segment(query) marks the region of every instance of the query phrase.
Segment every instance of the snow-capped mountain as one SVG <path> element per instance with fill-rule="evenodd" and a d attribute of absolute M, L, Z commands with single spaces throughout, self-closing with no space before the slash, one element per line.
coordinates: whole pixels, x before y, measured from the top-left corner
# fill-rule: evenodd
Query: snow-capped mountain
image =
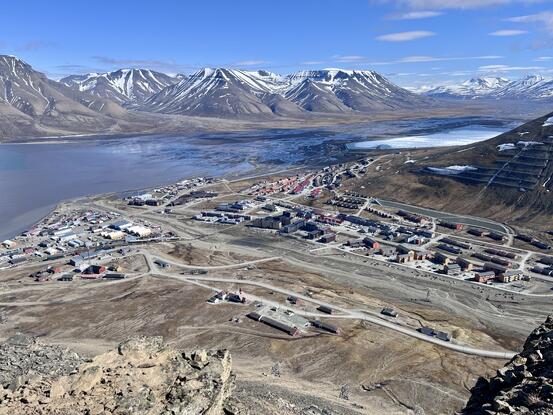
<path fill-rule="evenodd" d="M 376 72 L 368 71 L 351 71 L 336 69 L 298 72 L 284 77 L 265 71 L 246 71 L 222 68 L 204 68 L 188 78 L 153 95 L 140 106 L 141 110 L 173 114 L 181 114 L 211 116 L 224 116 L 240 114 L 259 115 L 282 114 L 298 114 L 305 111 L 314 112 L 369 112 L 382 109 L 405 108 L 415 105 L 432 102 L 431 100 L 412 93 L 393 84 Z"/>
<path fill-rule="evenodd" d="M 506 86 L 511 82 L 508 79 L 500 77 L 481 77 L 468 80 L 459 85 L 444 85 L 425 91 L 425 95 L 430 96 L 446 98 L 457 98 L 472 99 L 476 97 L 485 97 Z"/>
<path fill-rule="evenodd" d="M 426 91 L 423 94 L 428 96 L 446 98 L 461 99 L 476 99 L 513 100 L 517 99 L 532 100 L 545 100 L 553 98 L 553 79 L 543 77 L 539 75 L 530 75 L 520 79 L 511 81 L 504 78 L 476 78 L 466 81 L 459 85 L 449 85 L 439 86 Z"/>
<path fill-rule="evenodd" d="M 521 99 L 540 100 L 544 100 L 553 98 L 553 79 L 544 77 L 539 75 L 530 75 L 528 76 L 511 82 L 503 88 L 499 90 L 494 95 L 495 98 Z"/>
<path fill-rule="evenodd" d="M 24 135 L 49 132 L 95 131 L 112 126 L 121 118 L 126 116 L 126 111 L 117 104 L 109 100 L 87 94 L 83 92 L 73 90 L 62 83 L 49 79 L 42 73 L 35 70 L 28 64 L 14 56 L 0 55 L 0 135 Z"/>
<path fill-rule="evenodd" d="M 301 71 L 290 75 L 286 78 L 290 86 L 284 91 L 284 96 L 306 109 L 310 111 L 335 112 L 353 111 L 368 112 L 378 110 L 404 108 L 419 104 L 430 104 L 430 101 L 394 84 L 378 73 L 373 71 L 333 69 L 310 71 Z"/>
<path fill-rule="evenodd" d="M 149 111 L 173 114 L 180 114 L 210 116 L 224 116 L 241 114 L 246 115 L 266 115 L 283 112 L 301 112 L 300 108 L 286 100 L 275 92 L 281 88 L 281 81 L 278 76 L 265 71 L 256 72 L 222 68 L 205 68 L 195 73 L 188 78 L 155 94 L 145 101 L 140 109 Z"/>
<path fill-rule="evenodd" d="M 121 104 L 133 104 L 143 102 L 145 99 L 167 87 L 185 79 L 185 75 L 179 75 L 174 77 L 158 72 L 146 69 L 121 69 L 116 71 L 103 73 L 91 73 L 83 75 L 72 75 L 59 80 L 64 84 L 76 90 L 112 100 Z"/>

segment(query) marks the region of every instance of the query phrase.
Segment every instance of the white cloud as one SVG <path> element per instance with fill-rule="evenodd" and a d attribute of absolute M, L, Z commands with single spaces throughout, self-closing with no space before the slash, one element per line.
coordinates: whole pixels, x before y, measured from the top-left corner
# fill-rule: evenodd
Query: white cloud
<path fill-rule="evenodd" d="M 518 16 L 505 19 L 506 21 L 520 23 L 539 23 L 543 24 L 544 28 L 549 34 L 553 35 L 553 12 L 549 11 L 545 11 L 540 13 L 530 15 Z"/>
<path fill-rule="evenodd" d="M 422 11 L 412 11 L 391 15 L 389 18 L 393 20 L 415 20 L 428 18 L 435 17 L 443 15 L 443 12 L 433 11 L 426 11 L 420 10 Z"/>
<path fill-rule="evenodd" d="M 533 61 L 540 62 L 544 62 L 553 60 L 553 57 L 551 56 L 540 56 L 542 57 L 538 57 Z"/>
<path fill-rule="evenodd" d="M 320 65 L 326 63 L 323 61 L 318 61 L 312 60 L 314 61 L 306 61 L 299 63 L 302 65 Z"/>
<path fill-rule="evenodd" d="M 384 0 L 384 2 L 392 2 L 404 7 L 421 10 L 426 9 L 474 9 L 502 5 L 517 3 L 530 3 L 540 1 L 538 0 Z"/>
<path fill-rule="evenodd" d="M 350 62 L 356 62 L 364 60 L 365 58 L 364 56 L 356 55 L 335 55 L 331 58 L 335 60 L 333 61 L 345 63 Z"/>
<path fill-rule="evenodd" d="M 241 61 L 233 63 L 234 66 L 251 66 L 264 65 L 269 63 L 269 62 L 262 60 L 244 60 L 246 61 Z"/>
<path fill-rule="evenodd" d="M 489 60 L 500 59 L 504 56 L 493 55 L 471 56 L 449 56 L 451 57 L 443 56 L 433 56 L 415 55 L 413 56 L 409 56 L 403 57 L 394 61 L 386 62 L 386 64 L 407 63 L 439 62 L 446 61 L 453 61 L 476 60 Z M 385 64 L 383 61 L 381 64 Z"/>
<path fill-rule="evenodd" d="M 500 30 L 488 33 L 490 34 L 488 35 L 502 37 L 506 37 L 522 35 L 528 33 L 527 31 L 523 30 L 518 30 L 512 29 L 514 30 Z"/>
<path fill-rule="evenodd" d="M 430 31 L 408 31 L 406 32 L 400 32 L 383 35 L 376 37 L 377 40 L 391 42 L 398 42 L 411 41 L 424 38 L 430 37 L 435 35 L 435 33 Z"/>
<path fill-rule="evenodd" d="M 535 66 L 520 66 L 498 65 L 487 65 L 483 66 L 480 66 L 478 69 L 479 72 L 500 72 L 521 71 L 536 71 L 543 70 L 545 67 Z"/>

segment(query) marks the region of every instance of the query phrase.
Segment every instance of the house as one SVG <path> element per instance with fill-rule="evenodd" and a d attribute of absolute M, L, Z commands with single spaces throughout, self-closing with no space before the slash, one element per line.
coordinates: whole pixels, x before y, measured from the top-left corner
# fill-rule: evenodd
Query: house
<path fill-rule="evenodd" d="M 377 241 L 369 237 L 365 237 L 363 240 L 364 245 L 369 249 L 379 249 L 380 247 L 380 243 Z"/>
<path fill-rule="evenodd" d="M 84 274 L 100 274 L 105 272 L 106 270 L 105 266 L 97 265 L 90 265 L 89 267 L 85 269 Z"/>
<path fill-rule="evenodd" d="M 515 269 L 517 270 L 507 270 L 502 274 L 500 274 L 497 278 L 499 281 L 504 283 L 516 281 L 522 279 L 523 275 L 523 271 L 519 269 Z"/>
<path fill-rule="evenodd" d="M 440 252 L 436 252 L 434 255 L 434 262 L 435 262 L 442 265 L 448 265 L 451 261 L 452 263 L 452 259 L 446 255 Z"/>
<path fill-rule="evenodd" d="M 492 271 L 497 275 L 501 274 L 506 272 L 508 268 L 505 266 L 497 264 L 493 262 L 486 262 L 484 265 L 484 269 L 487 271 Z"/>
<path fill-rule="evenodd" d="M 393 255 L 396 251 L 394 247 L 386 245 L 384 245 L 380 247 L 379 253 L 384 256 L 389 257 Z"/>
<path fill-rule="evenodd" d="M 356 240 L 348 240 L 345 245 L 351 248 L 359 248 L 364 246 L 364 240 L 358 239 Z"/>
<path fill-rule="evenodd" d="M 475 272 L 475 273 L 474 281 L 481 283 L 485 283 L 490 280 L 493 280 L 495 277 L 495 273 L 492 271 L 480 270 Z"/>
<path fill-rule="evenodd" d="M 461 273 L 461 268 L 459 264 L 455 263 L 452 263 L 445 265 L 444 270 L 445 271 L 447 275 L 457 275 Z"/>
<path fill-rule="evenodd" d="M 319 242 L 324 243 L 334 242 L 336 239 L 336 234 L 334 233 L 328 233 L 326 234 L 321 236 L 321 237 L 319 240 Z"/>
<path fill-rule="evenodd" d="M 396 257 L 396 262 L 402 264 L 407 263 L 413 260 L 413 258 L 411 255 L 407 254 L 398 254 Z"/>
<path fill-rule="evenodd" d="M 474 265 L 473 263 L 466 259 L 461 257 L 457 257 L 456 261 L 459 265 L 463 271 L 470 271 L 473 269 Z"/>

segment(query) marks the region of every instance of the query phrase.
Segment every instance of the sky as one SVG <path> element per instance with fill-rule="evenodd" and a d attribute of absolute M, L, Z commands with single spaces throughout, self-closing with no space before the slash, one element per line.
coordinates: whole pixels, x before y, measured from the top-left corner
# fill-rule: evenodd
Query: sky
<path fill-rule="evenodd" d="M 107 71 L 129 67 L 143 67 L 168 73 L 191 73 L 202 67 L 224 66 L 251 70 L 264 69 L 283 74 L 305 69 L 338 68 L 376 70 L 402 86 L 417 88 L 446 83 L 454 83 L 477 76 L 501 76 L 513 79 L 532 74 L 553 75 L 553 0 L 290 0 L 270 1 L 236 0 L 182 1 L 98 0 L 94 2 L 28 0 L 3 2 L 0 30 L 0 54 L 16 55 L 55 80 L 70 74 Z"/>

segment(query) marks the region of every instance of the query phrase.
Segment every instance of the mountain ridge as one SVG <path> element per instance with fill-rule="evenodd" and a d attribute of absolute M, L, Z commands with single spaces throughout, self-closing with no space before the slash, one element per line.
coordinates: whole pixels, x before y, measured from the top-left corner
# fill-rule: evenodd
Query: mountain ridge
<path fill-rule="evenodd" d="M 525 77 L 514 80 L 510 80 L 500 77 L 483 77 L 475 78 L 465 81 L 460 84 L 451 84 L 434 87 L 421 93 L 421 95 L 438 98 L 461 99 L 473 99 L 514 100 L 547 101 L 553 99 L 553 78 L 547 78 L 540 75 L 528 75 Z"/>

